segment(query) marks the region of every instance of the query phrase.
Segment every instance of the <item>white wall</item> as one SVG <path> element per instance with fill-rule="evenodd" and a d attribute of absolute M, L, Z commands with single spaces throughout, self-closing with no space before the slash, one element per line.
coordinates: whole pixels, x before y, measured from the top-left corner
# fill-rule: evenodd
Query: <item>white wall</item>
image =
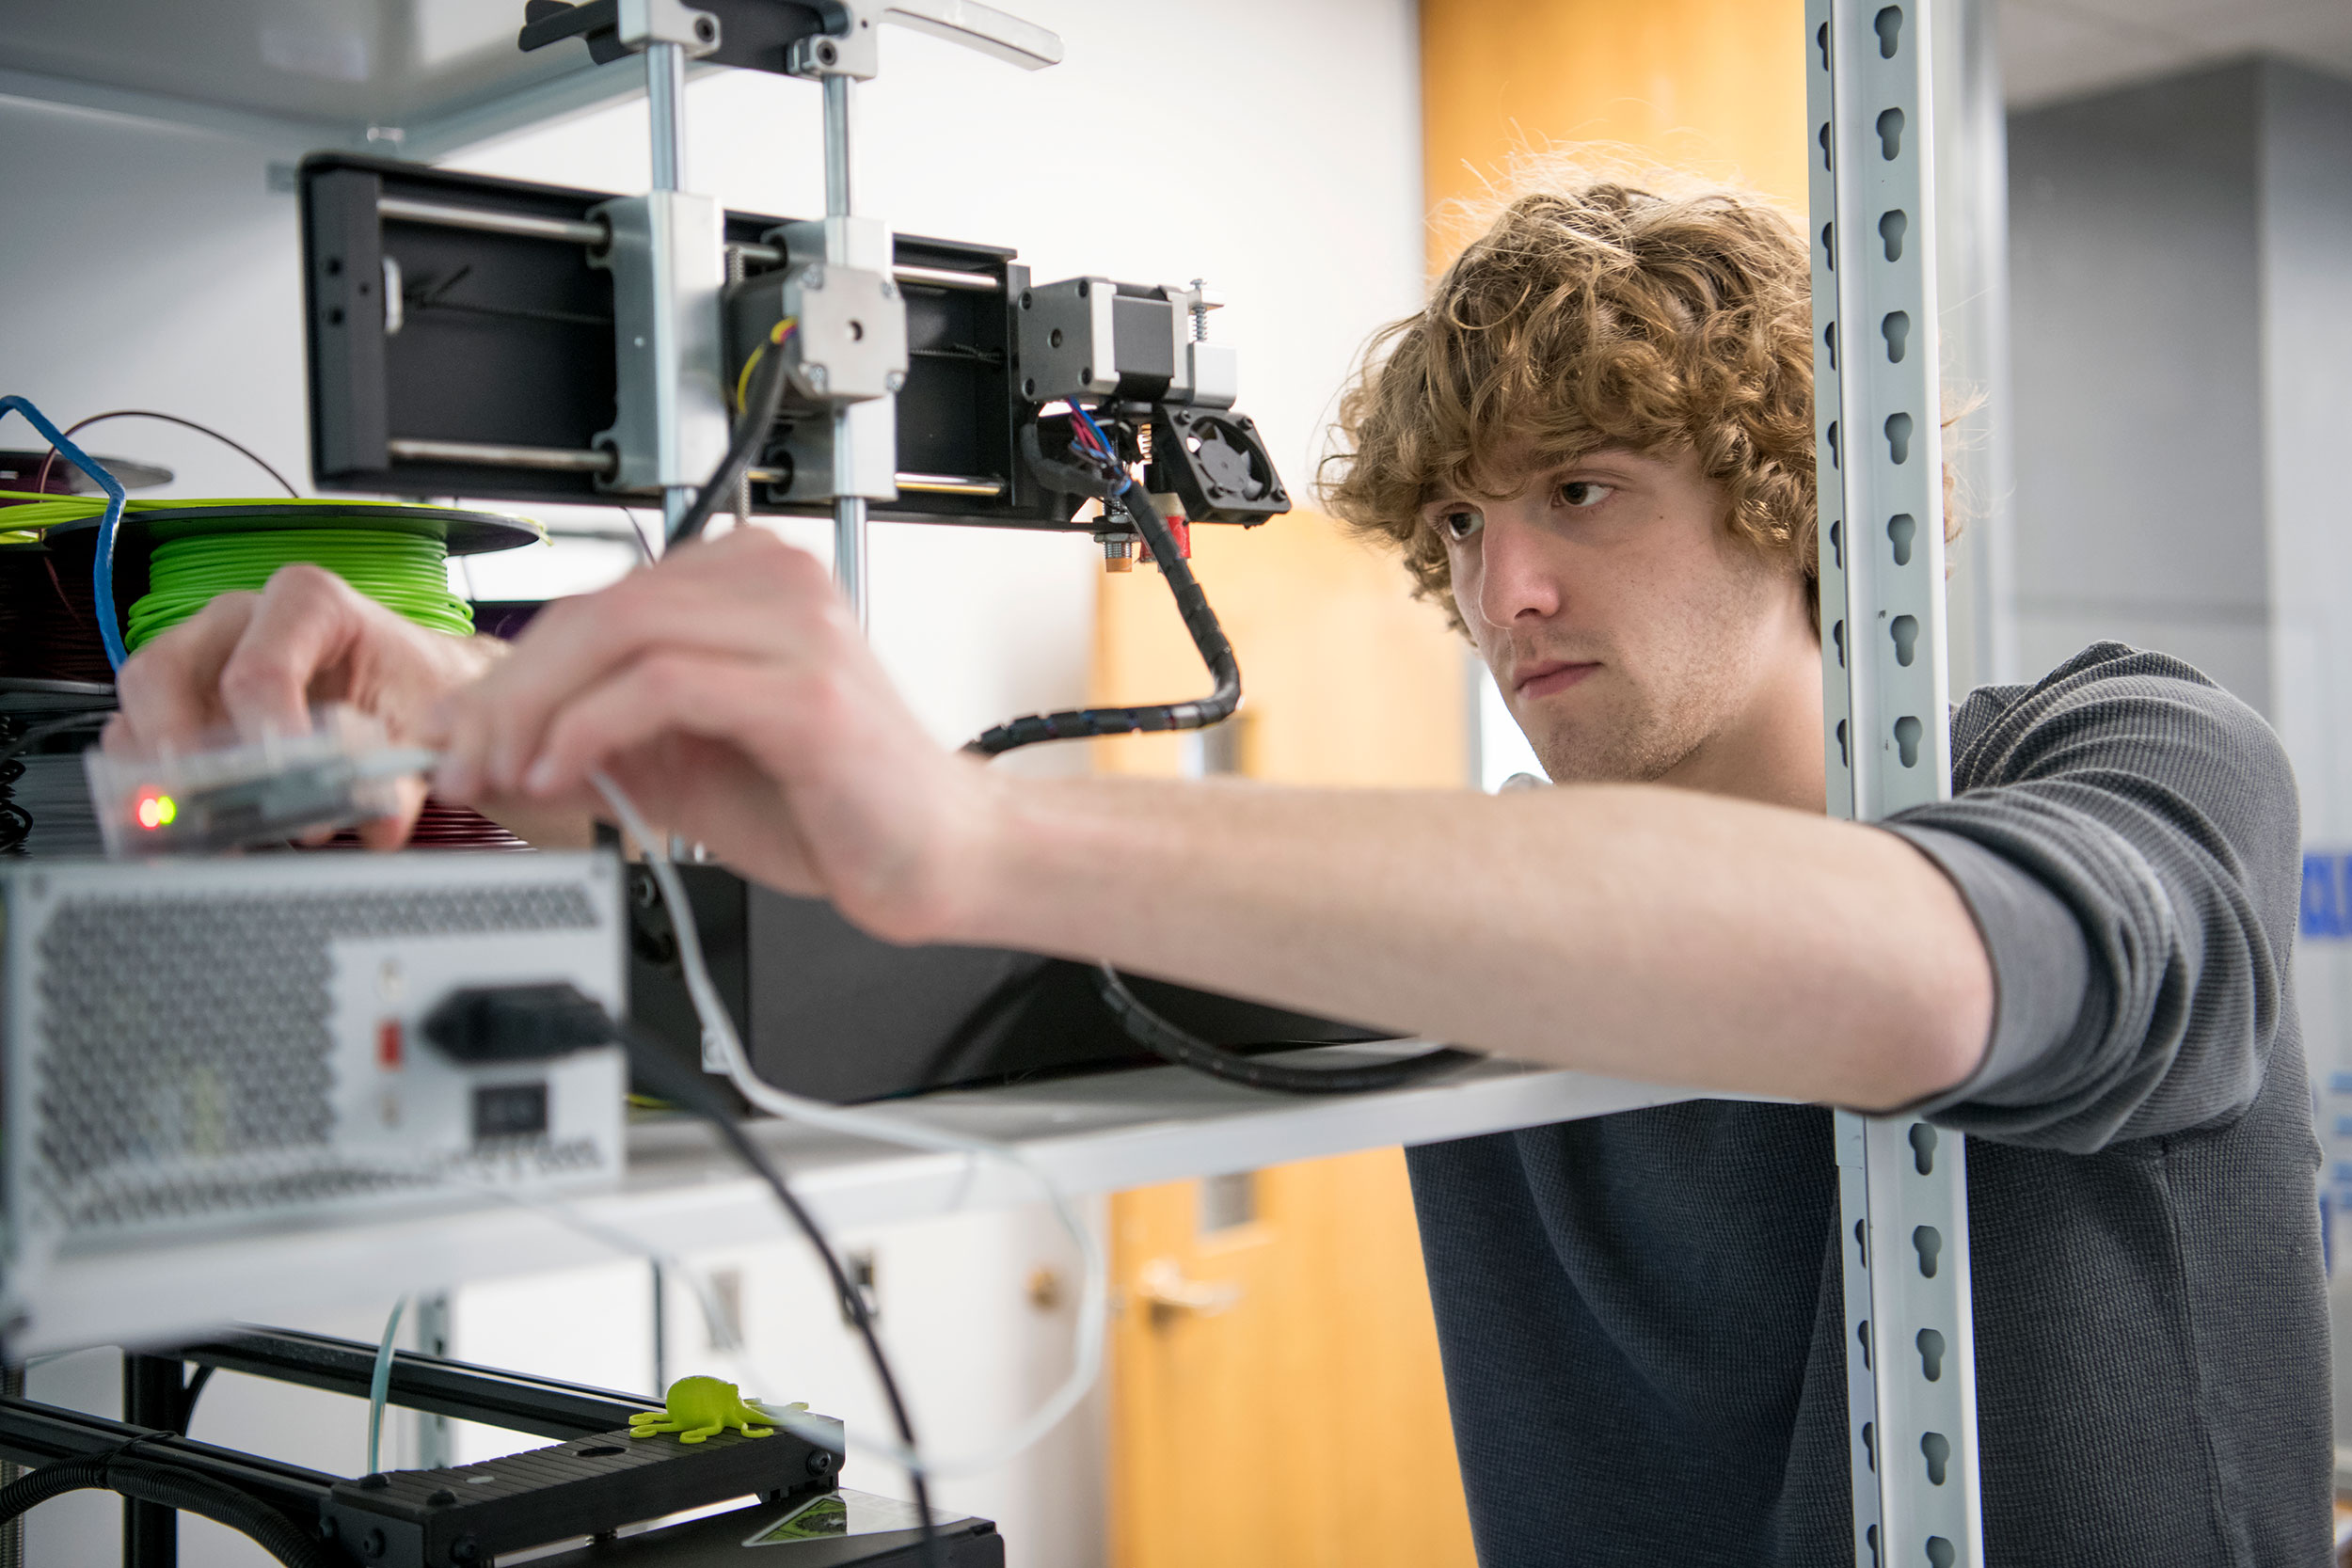
<path fill-rule="evenodd" d="M 1205 277 L 1232 301 L 1212 329 L 1241 351 L 1243 407 L 1259 420 L 1295 493 L 1303 495 L 1343 372 L 1365 335 L 1418 303 L 1422 262 L 1415 10 L 1409 0 L 1025 1 L 1012 8 L 1063 34 L 1068 61 L 1037 76 L 895 29 L 883 38 L 883 78 L 859 93 L 858 206 L 900 230 L 1017 247 L 1041 279 L 1089 272 L 1152 283 Z M 30 395 L 62 423 L 108 406 L 157 407 L 218 425 L 308 486 L 295 202 L 267 174 L 306 148 L 0 97 L 0 386 Z M 1012 713 L 1072 704 L 1086 696 L 1096 566 L 1085 539 L 881 524 L 875 530 L 874 637 L 931 731 L 953 741 Z M 1054 1385 L 1070 1355 L 1072 1259 L 1044 1215 L 1024 1212 L 949 1219 L 841 1239 L 875 1252 L 884 1327 L 927 1442 L 964 1449 L 1009 1425 Z M 453 1354 L 628 1389 L 650 1386 L 652 1306 L 645 1264 L 622 1260 L 573 1275 L 478 1285 L 458 1292 Z M 822 212 L 817 89 L 773 77 L 719 72 L 690 88 L 689 184 L 739 208 L 799 217 Z M 808 1261 L 796 1248 L 763 1245 L 696 1263 L 739 1270 L 756 1390 L 882 1429 L 871 1380 Z M 1105 1463 L 1100 1402 L 1025 1460 L 993 1475 L 942 1484 L 941 1503 L 998 1519 L 1016 1566 L 1074 1568 L 1101 1560 Z M 646 182 L 641 100 L 458 155 L 457 166 L 621 192 Z M 198 1430 L 331 1468 L 358 1469 L 364 1413 L 357 1403 L 223 1379 Z M 480 597 L 524 597 L 592 587 L 628 568 L 628 546 L 572 542 L 473 561 L 464 576 Z M 178 495 L 267 494 L 268 483 L 234 455 L 165 425 L 108 426 L 92 450 L 160 461 L 179 470 Z M 42 1515 L 33 1561 L 106 1561 L 118 1510 L 103 1498 Z M 36 1378 L 50 1396 L 108 1409 L 116 1388 L 103 1362 L 84 1356 Z M 670 1375 L 715 1370 L 694 1308 L 675 1290 L 668 1305 Z M 183 1560 L 195 1568 L 261 1560 L 225 1533 L 189 1526 Z M 1060 1305 L 1032 1305 L 1031 1275 L 1057 1271 Z M 380 1331 L 380 1306 L 330 1326 L 365 1338 Z M 895 1491 L 882 1465 L 852 1458 L 851 1481 Z M 1009 759 L 1025 768 L 1082 768 L 1081 752 Z M 511 1439 L 468 1430 L 460 1453 L 492 1452 Z M 612 515 L 547 509 L 548 523 L 612 521 Z M 30 445 L 31 431 L 12 424 L 0 445 Z"/>

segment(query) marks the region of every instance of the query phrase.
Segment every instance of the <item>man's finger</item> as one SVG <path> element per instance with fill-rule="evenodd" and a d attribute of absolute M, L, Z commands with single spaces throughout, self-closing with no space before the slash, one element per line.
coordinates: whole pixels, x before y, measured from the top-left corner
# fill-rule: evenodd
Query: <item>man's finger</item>
<path fill-rule="evenodd" d="M 667 735 L 695 736 L 741 745 L 748 727 L 762 722 L 789 724 L 789 689 L 795 678 L 751 661 L 672 649 L 644 657 L 570 700 L 548 730 L 542 751 L 524 777 L 524 789 L 534 798 L 578 789 L 609 758 L 647 745 Z"/>
<path fill-rule="evenodd" d="M 245 632 L 220 670 L 220 701 L 240 733 L 247 738 L 308 733 L 310 727 L 310 699 L 315 681 L 344 659 L 360 634 L 364 610 L 373 606 L 340 578 L 315 565 L 296 564 L 281 567 L 268 581 Z"/>
<path fill-rule="evenodd" d="M 117 684 L 119 711 L 104 732 L 103 744 L 117 754 L 163 747 L 188 749 L 226 720 L 217 695 L 221 670 L 249 626 L 261 596 L 244 591 L 219 594 L 196 615 L 154 638 L 119 673 Z"/>

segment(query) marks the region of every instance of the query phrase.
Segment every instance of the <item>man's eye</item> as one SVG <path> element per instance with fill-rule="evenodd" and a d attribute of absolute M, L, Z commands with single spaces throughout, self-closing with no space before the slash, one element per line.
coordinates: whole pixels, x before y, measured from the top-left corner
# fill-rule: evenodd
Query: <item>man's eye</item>
<path fill-rule="evenodd" d="M 1472 510 L 1457 510 L 1445 513 L 1440 521 L 1450 538 L 1456 542 L 1465 541 L 1481 531 L 1484 522 L 1483 514 Z"/>
<path fill-rule="evenodd" d="M 1596 506 L 1613 493 L 1614 486 L 1593 482 L 1573 481 L 1560 484 L 1558 492 L 1561 501 L 1571 508 L 1583 509 Z"/>

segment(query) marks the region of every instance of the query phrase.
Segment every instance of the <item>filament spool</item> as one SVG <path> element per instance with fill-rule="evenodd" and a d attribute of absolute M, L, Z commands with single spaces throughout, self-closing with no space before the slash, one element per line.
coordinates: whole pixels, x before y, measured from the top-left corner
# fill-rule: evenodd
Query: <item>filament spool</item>
<path fill-rule="evenodd" d="M 452 508 L 339 499 L 286 499 L 132 502 L 120 525 L 112 605 L 96 605 L 92 568 L 101 502 L 96 498 L 0 494 L 0 522 L 34 542 L 0 546 L 0 673 L 111 684 L 112 676 L 98 632 L 99 614 L 121 614 L 125 645 L 134 650 L 198 613 L 223 592 L 259 592 L 278 570 L 303 562 L 332 572 L 363 594 L 420 626 L 462 637 L 474 629 L 470 606 L 449 587 L 447 557 L 509 548 L 545 538 L 538 525 L 515 517 Z M 412 839 L 421 848 L 524 849 L 524 842 L 492 821 L 464 808 L 428 799 Z M 357 845 L 348 832 L 333 844 Z"/>
<path fill-rule="evenodd" d="M 474 631 L 470 607 L 449 589 L 444 541 L 435 534 L 373 527 L 344 530 L 329 527 L 189 534 L 155 543 L 148 557 L 149 591 L 133 604 L 123 628 L 126 645 L 135 651 L 155 636 L 195 615 L 224 592 L 259 592 L 279 569 L 292 564 L 312 564 L 336 575 L 360 593 L 419 625 L 458 636 Z"/>

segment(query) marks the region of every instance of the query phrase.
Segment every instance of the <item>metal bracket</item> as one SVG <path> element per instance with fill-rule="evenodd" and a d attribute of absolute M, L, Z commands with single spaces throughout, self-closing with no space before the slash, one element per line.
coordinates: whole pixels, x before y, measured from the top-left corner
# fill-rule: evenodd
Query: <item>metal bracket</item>
<path fill-rule="evenodd" d="M 618 0 L 617 41 L 631 54 L 656 44 L 677 44 L 692 58 L 714 53 L 722 40 L 719 20 L 709 12 L 691 8 L 678 0 Z"/>
<path fill-rule="evenodd" d="M 563 0 L 528 0 L 525 24 L 517 40 L 520 51 L 529 52 L 574 36 L 587 40 L 594 59 L 601 63 L 660 44 L 676 44 L 691 57 L 707 56 L 719 49 L 723 39 L 720 21 L 713 13 L 689 7 L 680 0 L 586 0 L 571 5 Z"/>
<path fill-rule="evenodd" d="M 615 423 L 596 437 L 596 446 L 615 451 L 618 466 L 603 486 L 631 492 L 701 484 L 724 455 L 730 433 L 721 375 L 720 299 L 723 280 L 720 208 L 709 198 L 675 191 L 656 191 L 638 198 L 614 198 L 592 210 L 611 229 L 612 244 L 590 263 L 612 271 L 617 377 Z"/>
<path fill-rule="evenodd" d="M 924 32 L 1033 71 L 1060 62 L 1064 55 L 1058 35 L 974 0 L 823 0 L 816 8 L 826 30 L 823 34 L 795 40 L 787 51 L 786 72 L 812 79 L 834 75 L 868 81 L 878 73 L 878 24 L 887 23 Z"/>
<path fill-rule="evenodd" d="M 1867 821 L 1950 796 L 1950 769 L 1930 97 L 1928 0 L 1809 0 L 1806 9 L 1818 493 L 1828 805 L 1831 815 Z M 1856 1563 L 1877 1568 L 1980 1568 L 1983 1562 L 1964 1139 L 1915 1118 L 1867 1118 L 1836 1115 Z"/>

